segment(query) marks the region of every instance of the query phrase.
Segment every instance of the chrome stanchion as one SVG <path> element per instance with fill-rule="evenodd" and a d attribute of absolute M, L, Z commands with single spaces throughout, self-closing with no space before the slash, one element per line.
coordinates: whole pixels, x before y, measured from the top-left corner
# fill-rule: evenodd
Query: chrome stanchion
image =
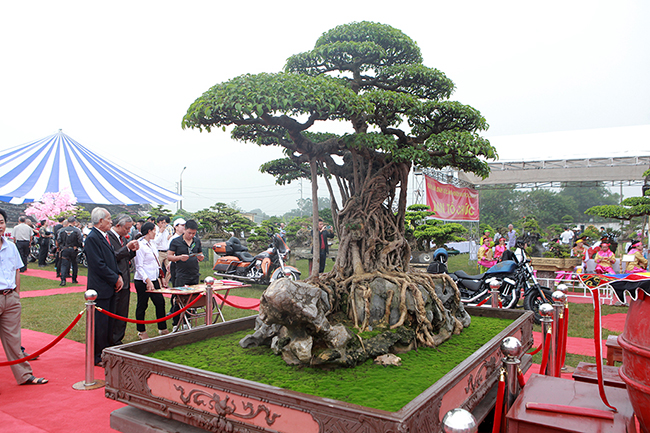
<path fill-rule="evenodd" d="M 95 301 L 98 295 L 95 290 L 89 289 L 84 294 L 86 310 L 86 345 L 85 368 L 85 379 L 84 381 L 73 384 L 73 388 L 77 390 L 90 390 L 100 388 L 105 385 L 105 381 L 94 379 L 94 356 L 95 343 L 94 339 L 95 333 Z"/>
<path fill-rule="evenodd" d="M 466 410 L 461 408 L 455 408 L 446 413 L 442 421 L 442 433 L 476 433 L 478 430 L 477 422 L 474 416 Z"/>
<path fill-rule="evenodd" d="M 205 298 L 206 306 L 206 310 L 205 325 L 212 325 L 213 309 L 213 286 L 215 281 L 213 277 L 208 276 L 203 280 L 206 285 L 206 300 Z"/>
<path fill-rule="evenodd" d="M 564 312 L 566 296 L 562 291 L 557 290 L 552 293 L 553 305 L 553 317 L 555 324 L 552 330 L 552 345 L 554 356 L 550 356 L 552 361 L 554 357 L 553 367 L 551 370 L 554 377 L 561 377 L 559 366 L 557 364 L 561 362 L 561 335 L 563 331 L 561 327 L 562 320 L 564 316 Z"/>
<path fill-rule="evenodd" d="M 502 360 L 504 368 L 506 372 L 506 382 L 507 386 L 504 401 L 505 406 L 503 412 L 506 415 L 520 392 L 520 388 L 518 378 L 518 373 L 520 362 L 521 362 L 519 358 L 522 352 L 522 346 L 520 341 L 514 337 L 506 337 L 502 342 L 500 346 L 501 353 L 505 356 Z"/>
<path fill-rule="evenodd" d="M 499 300 L 499 290 L 501 286 L 501 282 L 497 279 L 492 279 L 489 283 L 491 291 L 491 307 L 494 308 L 498 308 Z"/>
<path fill-rule="evenodd" d="M 546 369 L 543 373 L 546 375 L 552 376 L 554 361 L 555 363 L 555 357 L 554 355 L 555 349 L 553 345 L 553 339 L 551 336 L 548 349 L 546 347 L 546 336 L 550 333 L 552 334 L 554 326 L 553 325 L 553 319 L 554 309 L 552 305 L 547 303 L 544 303 L 539 306 L 539 312 L 541 319 L 543 346 L 542 351 L 543 355 L 547 350 L 549 358 L 547 364 Z"/>

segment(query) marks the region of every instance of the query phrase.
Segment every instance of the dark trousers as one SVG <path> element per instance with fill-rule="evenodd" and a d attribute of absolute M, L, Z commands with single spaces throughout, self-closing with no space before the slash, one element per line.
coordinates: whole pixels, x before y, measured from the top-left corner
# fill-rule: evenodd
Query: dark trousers
<path fill-rule="evenodd" d="M 146 311 L 148 306 L 149 298 L 153 302 L 156 312 L 157 319 L 160 319 L 166 316 L 165 309 L 165 300 L 161 293 L 149 292 L 146 291 L 146 283 L 141 280 L 134 280 L 134 284 L 137 292 L 136 320 L 144 320 Z M 167 329 L 167 325 L 166 321 L 158 322 L 158 329 L 163 330 Z M 143 332 L 147 329 L 144 324 L 137 324 L 136 327 L 138 332 Z M 160 288 L 158 281 L 152 281 L 156 290 Z"/>
<path fill-rule="evenodd" d="M 128 317 L 130 300 L 130 285 L 128 280 L 124 279 L 124 275 L 122 275 L 124 282 L 123 288 L 115 294 L 115 314 L 116 314 L 122 317 Z M 125 334 L 127 322 L 120 320 L 115 320 L 113 327 L 113 334 L 111 344 L 114 345 L 121 345 Z"/>
<path fill-rule="evenodd" d="M 47 257 L 49 252 L 50 242 L 48 238 L 40 243 L 39 255 L 38 262 L 39 266 L 45 266 L 46 264 Z"/>
<path fill-rule="evenodd" d="M 23 272 L 27 270 L 28 258 L 30 254 L 30 241 L 26 240 L 20 240 L 16 242 L 16 246 L 18 250 L 24 265 L 19 271 Z"/>
<path fill-rule="evenodd" d="M 319 273 L 323 273 L 325 268 L 327 257 L 327 252 L 324 250 L 320 250 L 320 253 L 319 258 L 320 256 L 319 265 Z"/>
<path fill-rule="evenodd" d="M 70 267 L 72 267 L 72 280 L 75 281 L 77 280 L 78 269 L 77 256 L 77 250 L 70 248 L 64 248 L 61 254 L 61 280 L 64 281 L 69 277 Z"/>
<path fill-rule="evenodd" d="M 101 360 L 101 355 L 103 350 L 111 345 L 112 334 L 113 334 L 114 319 L 96 310 L 95 313 L 95 364 L 97 365 Z M 95 302 L 97 307 L 100 307 L 105 310 L 110 312 L 114 312 L 115 304 L 115 296 L 105 299 L 97 299 Z"/>

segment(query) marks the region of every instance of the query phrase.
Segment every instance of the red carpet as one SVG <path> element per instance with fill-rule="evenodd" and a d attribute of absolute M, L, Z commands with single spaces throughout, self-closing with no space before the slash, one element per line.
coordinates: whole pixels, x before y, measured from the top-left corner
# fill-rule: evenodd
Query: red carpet
<path fill-rule="evenodd" d="M 35 277 L 47 279 L 55 281 L 60 281 L 60 279 L 56 277 L 56 271 L 49 271 L 38 269 L 32 269 L 28 268 L 27 271 L 21 274 L 22 275 Z M 79 275 L 78 280 L 79 284 L 86 286 L 87 284 L 87 277 Z M 68 278 L 68 284 L 70 281 Z"/>
<path fill-rule="evenodd" d="M 610 314 L 602 317 L 601 321 L 602 323 L 602 327 L 607 329 L 611 331 L 623 333 L 626 319 L 626 313 L 617 313 L 615 314 Z"/>
<path fill-rule="evenodd" d="M 594 341 L 591 339 L 574 337 L 568 337 L 567 344 L 567 353 L 589 356 L 595 357 L 595 348 Z M 541 332 L 533 331 L 534 341 L 534 347 L 537 348 L 541 343 L 542 339 Z M 605 341 L 602 341 L 603 355 L 604 357 L 606 353 Z"/>
<path fill-rule="evenodd" d="M 44 377 L 50 380 L 48 384 L 23 386 L 17 385 L 9 367 L 0 367 L 0 431 L 16 433 L 58 433 L 81 432 L 114 433 L 110 426 L 109 413 L 125 405 L 105 398 L 103 388 L 87 391 L 77 391 L 72 388 L 72 384 L 85 380 L 85 366 L 84 362 L 85 348 L 83 344 L 64 339 L 35 361 L 30 362 L 36 377 Z M 52 341 L 54 337 L 50 335 L 23 329 L 22 335 L 23 345 L 32 350 L 40 349 Z M 104 379 L 104 370 L 95 366 L 94 374 L 96 379 Z M 3 351 L 0 351 L 0 361 L 7 361 Z"/>

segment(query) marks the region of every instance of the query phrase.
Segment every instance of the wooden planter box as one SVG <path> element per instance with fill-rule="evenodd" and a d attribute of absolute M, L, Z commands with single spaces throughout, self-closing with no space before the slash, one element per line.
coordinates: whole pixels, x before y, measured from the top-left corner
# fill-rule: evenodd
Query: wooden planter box
<path fill-rule="evenodd" d="M 197 427 L 211 432 L 285 432 L 310 433 L 346 431 L 370 433 L 397 432 L 438 433 L 441 429 L 441 421 L 447 411 L 459 407 L 472 411 L 479 420 L 483 420 L 495 403 L 498 372 L 501 362 L 500 344 L 505 337 L 514 336 L 522 341 L 524 354 L 532 345 L 532 313 L 527 311 L 466 307 L 469 315 L 509 318 L 513 323 L 396 413 L 305 394 L 155 359 L 145 356 L 149 353 L 247 329 L 253 329 L 256 316 L 213 325 L 111 348 L 104 350 L 106 377 L 106 397 L 130 405 L 111 414 L 111 427 L 123 432 L 195 432 Z M 524 355 L 521 368 L 525 370 L 531 365 L 531 355 Z"/>
<path fill-rule="evenodd" d="M 577 258 L 547 258 L 531 257 L 531 263 L 534 269 L 538 271 L 548 271 L 552 272 L 565 271 L 571 271 L 577 266 L 581 264 L 581 259 Z"/>

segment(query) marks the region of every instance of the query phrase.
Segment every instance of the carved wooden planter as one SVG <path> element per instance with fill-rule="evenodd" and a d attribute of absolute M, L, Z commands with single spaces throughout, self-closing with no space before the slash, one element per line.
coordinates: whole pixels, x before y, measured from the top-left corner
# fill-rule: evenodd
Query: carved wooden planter
<path fill-rule="evenodd" d="M 548 271 L 552 272 L 565 271 L 571 271 L 577 266 L 581 264 L 581 259 L 577 258 L 549 258 L 531 257 L 531 263 L 534 269 L 538 271 Z"/>
<path fill-rule="evenodd" d="M 486 316 L 512 319 L 513 323 L 396 413 L 390 412 L 278 388 L 147 357 L 148 353 L 254 327 L 255 316 L 116 347 L 104 350 L 106 374 L 106 396 L 141 410 L 213 432 L 287 432 L 308 433 L 331 432 L 441 432 L 440 422 L 448 410 L 459 407 L 472 411 L 479 420 L 483 419 L 494 405 L 498 369 L 501 364 L 500 342 L 507 336 L 515 336 L 522 341 L 524 353 L 533 345 L 532 328 L 532 313 L 522 310 L 506 310 L 466 307 L 471 316 Z M 144 431 L 145 421 L 132 421 L 143 425 L 114 423 L 115 412 L 111 420 L 111 425 L 119 424 L 120 432 Z M 531 361 L 529 355 L 525 355 L 521 366 L 527 370 Z"/>

